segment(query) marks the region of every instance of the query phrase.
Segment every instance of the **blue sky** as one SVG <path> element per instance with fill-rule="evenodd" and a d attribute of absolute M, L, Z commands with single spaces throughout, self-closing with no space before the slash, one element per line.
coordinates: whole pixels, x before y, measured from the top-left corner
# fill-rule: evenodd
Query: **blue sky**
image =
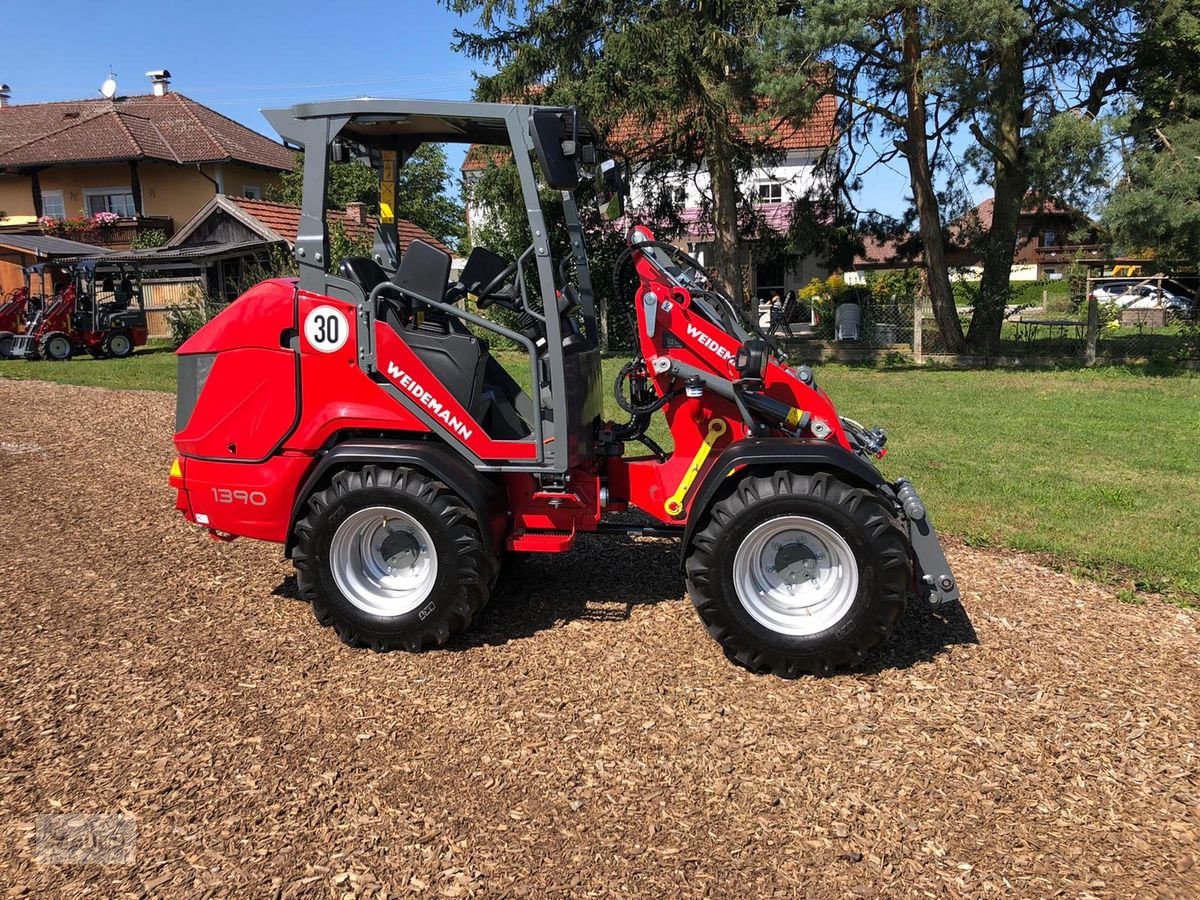
<path fill-rule="evenodd" d="M 5 51 L 0 57 L 0 81 L 12 86 L 14 103 L 95 97 L 111 66 L 122 94 L 149 93 L 150 84 L 144 73 L 154 69 L 170 69 L 174 89 L 259 131 L 275 136 L 258 110 L 305 101 L 367 95 L 469 100 L 476 63 L 451 51 L 452 29 L 459 24 L 471 25 L 430 0 L 381 3 L 299 0 L 208 0 L 198 3 L 163 0 L 154 3 L 111 0 L 106 4 L 68 0 L 64 2 L 6 4 L 3 21 Z"/>
<path fill-rule="evenodd" d="M 111 66 L 122 94 L 149 93 L 148 70 L 170 69 L 173 88 L 257 130 L 274 135 L 258 109 L 306 101 L 357 96 L 469 99 L 478 63 L 451 51 L 452 31 L 457 26 L 469 29 L 475 22 L 458 17 L 433 0 L 401 0 L 389 3 L 299 0 L 231 0 L 135 2 L 110 0 L 104 13 L 97 2 L 62 1 L 51 3 L 9 3 L 3 15 L 4 52 L 0 59 L 0 81 L 12 86 L 14 103 L 95 97 Z M 902 163 L 868 176 L 859 204 L 891 213 L 901 210 L 908 187 Z M 450 147 L 450 161 L 457 169 L 463 150 Z"/>

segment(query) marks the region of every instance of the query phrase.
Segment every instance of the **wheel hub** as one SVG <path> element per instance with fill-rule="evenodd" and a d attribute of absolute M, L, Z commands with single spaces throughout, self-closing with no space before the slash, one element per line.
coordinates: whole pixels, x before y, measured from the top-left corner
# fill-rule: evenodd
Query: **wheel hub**
<path fill-rule="evenodd" d="M 380 553 L 390 570 L 409 569 L 416 565 L 420 557 L 420 546 L 416 539 L 411 532 L 402 530 L 389 530 L 388 535 L 381 541 Z"/>
<path fill-rule="evenodd" d="M 817 555 L 801 539 L 791 543 L 783 543 L 775 545 L 774 569 L 786 584 L 795 585 L 811 581 L 817 577 Z"/>
<path fill-rule="evenodd" d="M 766 628 L 781 634 L 796 635 L 813 635 L 835 626 L 846 616 L 858 593 L 859 575 L 857 560 L 844 537 L 824 522 L 805 516 L 790 515 L 773 518 L 759 524 L 745 537 L 735 553 L 733 568 L 733 580 L 738 599 L 749 615 Z"/>
<path fill-rule="evenodd" d="M 337 587 L 350 603 L 367 613 L 385 617 L 405 615 L 420 607 L 431 594 L 438 575 L 438 562 L 429 531 L 409 513 L 390 507 L 371 507 L 353 512 L 336 529 L 330 545 L 330 568 Z"/>

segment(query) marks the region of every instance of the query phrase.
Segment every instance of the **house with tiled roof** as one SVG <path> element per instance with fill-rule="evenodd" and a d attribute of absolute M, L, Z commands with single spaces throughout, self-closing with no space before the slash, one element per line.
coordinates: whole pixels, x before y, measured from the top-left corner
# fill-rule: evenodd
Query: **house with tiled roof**
<path fill-rule="evenodd" d="M 297 236 L 301 211 L 299 206 L 283 203 L 230 195 L 219 195 L 212 198 L 187 222 L 183 224 L 166 246 L 173 248 L 192 247 L 218 243 L 239 243 L 255 240 L 284 245 L 291 251 Z M 373 240 L 379 219 L 367 213 L 365 204 L 355 202 L 348 205 L 345 210 L 329 209 L 326 214 L 330 227 L 340 225 L 348 237 L 354 240 Z M 405 220 L 396 220 L 396 227 L 400 253 L 404 252 L 413 240 L 419 239 L 447 253 L 453 253 L 444 243 L 413 223 Z"/>
<path fill-rule="evenodd" d="M 12 90 L 0 87 L 0 229 L 65 231 L 69 237 L 123 250 L 140 233 L 155 228 L 169 236 L 218 193 L 260 198 L 294 165 L 294 153 L 278 143 L 169 88 L 169 71 L 151 72 L 152 93 L 131 96 L 21 104 L 12 102 Z"/>
<path fill-rule="evenodd" d="M 1010 278 L 1013 282 L 1061 278 L 1075 261 L 1091 262 L 1106 259 L 1108 247 L 1101 243 L 1095 223 L 1082 211 L 1060 203 L 1030 196 L 1025 202 L 1018 218 L 1018 233 Z M 995 198 L 988 198 L 947 226 L 946 258 L 956 277 L 968 280 L 978 279 L 982 271 L 980 256 L 970 248 L 972 235 L 991 229 Z M 915 232 L 885 240 L 870 237 L 866 239 L 863 252 L 855 258 L 852 269 L 856 273 L 904 268 L 921 264 L 922 254 L 920 239 Z"/>
<path fill-rule="evenodd" d="M 819 165 L 839 139 L 836 98 L 828 94 L 820 98 L 807 118 L 799 122 L 777 117 L 742 125 L 743 131 L 761 141 L 771 158 L 747 173 L 740 187 L 743 195 L 751 198 L 767 226 L 782 232 L 789 230 L 796 200 L 828 194 L 828 182 Z M 618 123 L 607 135 L 607 144 L 621 151 L 634 167 L 628 208 L 634 211 L 651 206 L 650 198 L 669 191 L 686 231 L 678 241 L 703 262 L 711 232 L 707 209 L 711 194 L 707 169 L 702 166 L 689 169 L 681 166 L 662 177 L 662 160 L 672 159 L 674 139 L 684 127 L 685 116 L 674 122 L 664 116 L 648 129 L 631 118 Z M 815 258 L 756 260 L 751 246 L 746 260 L 754 292 L 763 300 L 807 284 L 812 278 L 828 274 Z M 475 145 L 467 153 L 462 167 L 464 183 L 468 188 L 488 166 L 505 158 L 502 151 Z M 468 225 L 474 242 L 474 231 L 486 216 L 486 211 L 467 203 Z"/>

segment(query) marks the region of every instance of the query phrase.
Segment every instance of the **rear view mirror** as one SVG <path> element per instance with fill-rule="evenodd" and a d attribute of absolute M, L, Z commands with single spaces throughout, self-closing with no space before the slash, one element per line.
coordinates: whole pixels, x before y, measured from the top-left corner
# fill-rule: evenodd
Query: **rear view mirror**
<path fill-rule="evenodd" d="M 577 155 L 576 114 L 573 109 L 541 108 L 533 110 L 530 119 L 530 129 L 535 151 L 549 187 L 556 190 L 573 190 L 578 186 L 579 176 Z"/>
<path fill-rule="evenodd" d="M 628 192 L 628 184 L 624 166 L 610 159 L 602 162 L 598 168 L 596 178 L 597 206 L 600 216 L 604 219 L 610 221 L 620 218 L 624 212 L 624 199 Z"/>

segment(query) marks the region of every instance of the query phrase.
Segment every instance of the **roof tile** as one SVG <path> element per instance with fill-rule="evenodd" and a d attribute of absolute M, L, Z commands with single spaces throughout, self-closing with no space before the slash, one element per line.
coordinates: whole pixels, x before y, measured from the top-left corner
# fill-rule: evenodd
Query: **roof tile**
<path fill-rule="evenodd" d="M 297 237 L 301 209 L 297 206 L 258 199 L 229 196 L 230 200 L 234 201 L 243 211 L 265 225 L 293 245 Z M 331 224 L 341 220 L 348 237 L 358 239 L 372 237 L 380 221 L 375 217 L 367 216 L 361 224 L 345 210 L 327 210 L 327 221 Z M 444 243 L 408 220 L 396 220 L 400 251 L 404 252 L 412 240 L 419 239 L 446 253 L 453 253 Z"/>
<path fill-rule="evenodd" d="M 91 162 L 110 162 L 137 159 L 155 159 L 175 163 L 236 162 L 285 172 L 293 167 L 294 155 L 288 148 L 180 94 L 170 92 L 164 96 L 144 95 L 119 98 L 14 105 L 0 109 L 0 168 Z"/>

